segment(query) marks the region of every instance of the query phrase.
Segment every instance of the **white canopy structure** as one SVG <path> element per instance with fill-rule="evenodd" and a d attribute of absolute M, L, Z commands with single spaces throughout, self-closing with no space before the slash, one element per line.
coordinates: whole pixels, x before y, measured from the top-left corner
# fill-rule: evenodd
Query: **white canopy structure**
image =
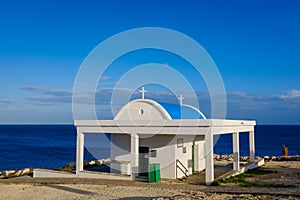
<path fill-rule="evenodd" d="M 239 133 L 244 132 L 249 133 L 249 148 L 250 162 L 255 162 L 254 126 L 256 125 L 256 121 L 236 120 L 204 119 L 173 119 L 169 112 L 163 106 L 157 102 L 149 99 L 142 98 L 131 101 L 122 108 L 113 120 L 75 120 L 74 123 L 77 129 L 76 174 L 79 178 L 83 170 L 84 152 L 84 135 L 88 133 L 110 133 L 113 140 L 117 142 L 113 145 L 122 145 L 127 147 L 128 153 L 122 153 L 118 152 L 113 155 L 112 160 L 118 160 L 126 161 L 129 169 L 124 173 L 130 175 L 132 180 L 136 178 L 138 171 L 141 157 L 139 148 L 142 146 L 154 151 L 158 151 L 156 156 L 148 158 L 147 163 L 155 162 L 162 163 L 169 158 L 169 160 L 165 167 L 167 169 L 161 171 L 162 178 L 178 178 L 176 160 L 179 160 L 187 170 L 187 174 L 192 174 L 191 168 L 193 167 L 198 171 L 205 169 L 205 181 L 208 186 L 214 181 L 214 167 L 213 152 L 214 143 L 213 139 L 215 135 L 226 134 L 232 134 L 233 144 L 232 148 L 234 157 L 233 169 L 240 172 L 239 153 Z M 191 152 L 194 145 L 198 145 L 195 152 L 193 156 Z M 170 138 L 167 144 L 163 143 L 164 138 Z M 192 158 L 194 166 L 190 166 L 189 162 Z M 117 150 L 111 148 L 114 153 Z M 174 142 L 170 142 L 175 138 Z M 179 140 L 182 144 L 178 144 Z"/>

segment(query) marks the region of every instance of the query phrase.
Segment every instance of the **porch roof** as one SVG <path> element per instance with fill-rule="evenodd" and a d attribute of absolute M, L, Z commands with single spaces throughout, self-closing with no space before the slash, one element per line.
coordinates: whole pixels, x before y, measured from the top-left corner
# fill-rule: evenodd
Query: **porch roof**
<path fill-rule="evenodd" d="M 256 124 L 256 121 L 244 120 L 233 120 L 211 119 L 183 119 L 179 120 L 175 119 L 168 119 L 164 120 L 122 120 L 75 120 L 74 124 L 81 132 L 86 133 L 107 133 L 118 134 L 122 133 L 127 134 L 133 133 L 142 134 L 157 134 L 180 135 L 204 135 L 210 132 L 215 135 L 219 134 L 223 134 L 237 132 L 246 132 L 253 131 Z"/>

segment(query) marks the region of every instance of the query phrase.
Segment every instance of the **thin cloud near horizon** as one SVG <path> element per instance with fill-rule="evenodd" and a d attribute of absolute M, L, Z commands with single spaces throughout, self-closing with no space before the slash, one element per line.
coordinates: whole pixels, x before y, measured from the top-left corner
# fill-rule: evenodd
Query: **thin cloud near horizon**
<path fill-rule="evenodd" d="M 300 90 L 293 89 L 286 91 L 282 94 L 260 94 L 241 92 L 230 92 L 226 94 L 227 102 L 227 117 L 234 120 L 235 118 L 242 119 L 256 119 L 263 123 L 272 119 L 276 116 L 281 116 L 282 119 L 289 119 L 295 122 L 298 122 L 300 117 L 297 111 L 298 109 L 300 112 Z M 26 97 L 22 100 L 18 100 L 18 104 L 28 104 L 33 107 L 49 107 L 49 112 L 51 112 L 51 108 L 63 105 L 72 105 L 72 90 L 64 89 L 45 88 L 31 85 L 32 86 L 24 86 L 19 88 L 22 90 L 31 95 Z M 107 117 L 111 117 L 110 111 L 111 97 L 113 90 L 117 90 L 123 92 L 124 94 L 128 92 L 132 93 L 132 89 L 124 88 L 103 88 L 101 89 L 97 89 L 96 94 L 96 107 L 98 107 L 98 111 L 105 111 Z M 149 91 L 145 94 L 147 98 L 162 102 L 174 103 L 178 103 L 177 99 L 172 93 L 165 91 Z M 210 111 L 210 95 L 206 92 L 196 91 L 197 96 L 202 110 L 208 115 Z M 0 104 L 15 104 L 12 100 L 0 98 Z M 131 99 L 141 98 L 139 91 L 134 91 Z M 88 96 L 82 96 L 82 103 L 91 103 L 91 102 Z M 115 109 L 121 108 L 122 104 L 115 101 Z M 189 100 L 189 93 L 183 94 L 187 103 Z M 280 118 L 276 118 L 275 123 L 280 123 Z M 294 116 L 290 114 L 294 112 Z"/>

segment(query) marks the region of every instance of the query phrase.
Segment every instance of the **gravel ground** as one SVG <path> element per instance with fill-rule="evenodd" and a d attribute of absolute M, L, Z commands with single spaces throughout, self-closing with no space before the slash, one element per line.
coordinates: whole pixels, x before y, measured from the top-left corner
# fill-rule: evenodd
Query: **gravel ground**
<path fill-rule="evenodd" d="M 77 185 L 61 184 L 39 185 L 25 184 L 9 184 L 0 186 L 0 199 L 23 199 L 28 199 L 32 200 L 37 199 L 82 199 L 122 199 L 127 200 L 150 199 L 163 200 L 172 199 L 176 200 L 191 199 L 200 199 L 217 200 L 236 199 L 234 200 L 243 199 L 253 200 L 256 199 L 262 200 L 277 199 L 275 200 L 284 199 L 298 199 L 295 197 L 288 197 L 265 195 L 238 194 L 224 194 L 208 193 L 193 191 L 185 191 L 161 188 L 126 186 L 118 186 L 96 185 L 81 184 Z"/>
<path fill-rule="evenodd" d="M 16 185 L 1 185 L 0 191 L 1 195 L 0 199 L 51 199 L 123 199 L 150 199 L 165 196 L 172 196 L 176 192 L 168 189 L 152 188 L 131 187 L 119 186 L 93 185 L 83 185 L 81 184 L 77 185 L 59 184 L 39 185 L 21 184 Z"/>
<path fill-rule="evenodd" d="M 8 179 L 0 179 L 0 199 L 28 199 L 32 200 L 39 199 L 125 199 L 131 200 L 144 199 L 169 200 L 197 199 L 220 200 L 233 199 L 237 200 L 242 199 L 246 199 L 250 200 L 255 199 L 259 200 L 280 199 L 300 199 L 300 162 L 292 162 L 268 162 L 263 168 L 277 171 L 277 173 L 268 174 L 260 176 L 254 177 L 252 181 L 257 182 L 292 184 L 296 186 L 295 188 L 270 188 L 240 187 L 236 185 L 212 186 L 208 186 L 196 184 L 188 184 L 190 183 L 174 180 L 164 180 L 159 183 L 149 183 L 133 181 L 102 180 L 98 179 L 79 179 L 39 178 L 34 178 L 26 176 Z"/>

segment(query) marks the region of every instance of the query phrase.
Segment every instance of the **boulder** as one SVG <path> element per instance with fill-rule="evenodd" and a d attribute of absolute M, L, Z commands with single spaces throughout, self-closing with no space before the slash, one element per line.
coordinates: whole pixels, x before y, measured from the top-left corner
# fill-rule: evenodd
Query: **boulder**
<path fill-rule="evenodd" d="M 105 160 L 104 158 L 103 164 L 109 164 L 110 162 L 110 158 L 106 158 Z"/>
<path fill-rule="evenodd" d="M 18 170 L 15 174 L 15 176 L 21 176 L 23 170 Z"/>
<path fill-rule="evenodd" d="M 30 168 L 26 168 L 22 170 L 21 176 L 24 175 L 28 174 L 32 172 Z"/>
<path fill-rule="evenodd" d="M 267 161 L 270 160 L 270 156 L 265 156 L 263 157 L 265 161 L 266 159 Z"/>
<path fill-rule="evenodd" d="M 249 157 L 247 156 L 241 156 L 240 160 L 244 162 L 248 161 L 249 159 Z"/>
<path fill-rule="evenodd" d="M 76 163 L 74 162 L 69 162 L 71 163 L 67 163 L 65 167 L 66 168 L 75 169 L 76 167 Z"/>
<path fill-rule="evenodd" d="M 8 177 L 6 176 L 10 176 L 14 174 L 15 174 L 16 171 L 14 170 L 5 170 L 7 171 L 3 171 L 2 174 L 3 176 Z"/>
<path fill-rule="evenodd" d="M 89 162 L 89 165 L 95 165 L 96 163 L 97 162 L 93 160 Z"/>
<path fill-rule="evenodd" d="M 84 160 L 83 164 L 84 162 L 84 166 L 88 166 L 89 164 L 89 162 L 85 160 Z"/>
<path fill-rule="evenodd" d="M 228 160 L 229 159 L 229 155 L 224 155 L 223 161 L 224 160 Z"/>
<path fill-rule="evenodd" d="M 96 160 L 96 164 L 100 166 L 103 164 L 104 164 L 104 160 L 102 159 L 100 160 Z"/>
<path fill-rule="evenodd" d="M 229 157 L 228 156 L 227 161 L 234 161 L 233 157 Z"/>
<path fill-rule="evenodd" d="M 281 160 L 281 156 L 277 156 L 276 159 L 277 161 Z"/>

